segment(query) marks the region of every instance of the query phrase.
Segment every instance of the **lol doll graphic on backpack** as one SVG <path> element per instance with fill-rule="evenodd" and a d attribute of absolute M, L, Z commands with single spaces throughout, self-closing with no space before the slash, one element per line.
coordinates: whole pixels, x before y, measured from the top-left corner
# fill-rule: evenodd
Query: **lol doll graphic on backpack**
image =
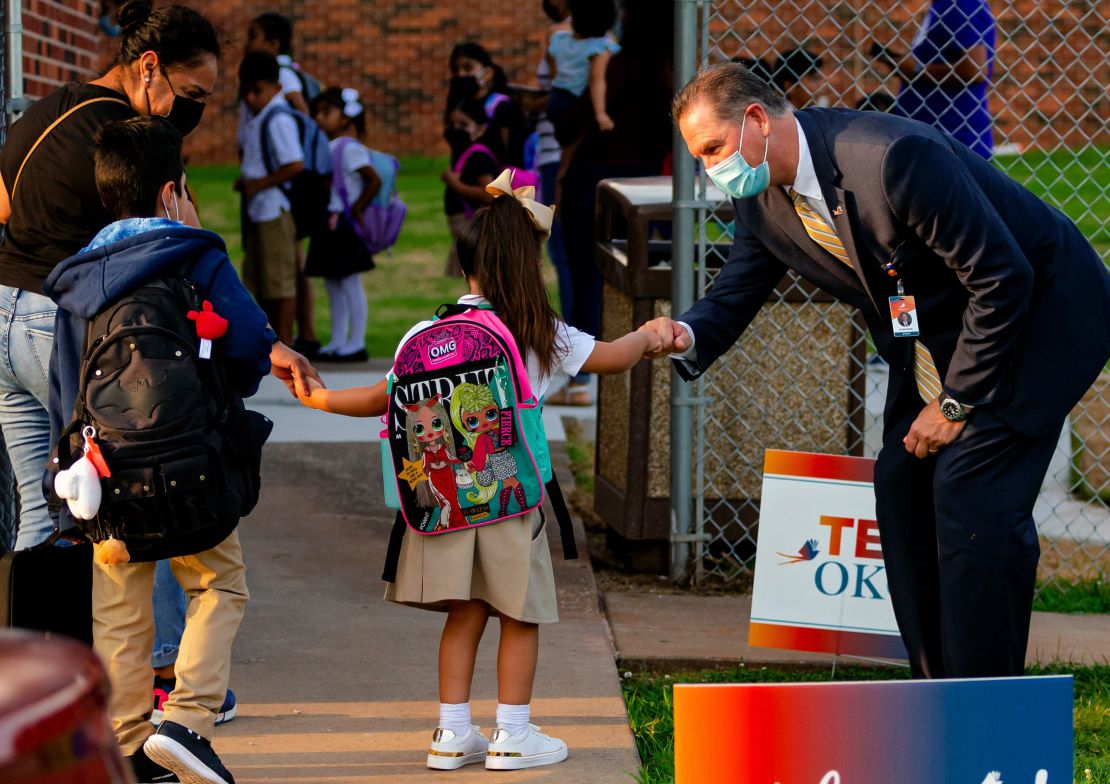
<path fill-rule="evenodd" d="M 521 412 L 537 407 L 519 352 L 509 330 L 491 310 L 449 305 L 441 307 L 436 322 L 412 335 L 399 349 L 391 378 L 386 425 L 382 437 L 388 441 L 388 459 L 383 459 L 383 471 L 395 480 L 400 511 L 409 527 L 422 534 L 438 534 L 502 521 L 536 509 L 544 500 L 544 482 L 522 427 Z"/>

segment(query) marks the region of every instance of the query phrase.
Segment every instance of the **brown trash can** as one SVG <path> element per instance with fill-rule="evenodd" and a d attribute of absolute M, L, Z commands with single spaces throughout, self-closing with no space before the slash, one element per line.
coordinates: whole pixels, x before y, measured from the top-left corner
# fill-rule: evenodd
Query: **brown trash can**
<path fill-rule="evenodd" d="M 866 345 L 854 310 L 791 274 L 785 277 L 741 340 L 713 366 L 710 377 L 736 377 L 738 386 L 764 388 L 763 399 L 749 400 L 743 408 L 759 412 L 759 422 L 737 420 L 715 432 L 706 431 L 706 487 L 717 488 L 716 498 L 706 495 L 707 513 L 727 538 L 754 542 L 757 503 L 760 485 L 752 471 L 737 470 L 742 466 L 762 468 L 765 448 L 862 454 L 863 444 Z M 599 386 L 595 464 L 595 513 L 606 523 L 610 548 L 627 570 L 660 573 L 668 572 L 670 540 L 670 362 L 641 363 L 625 375 L 601 376 Z M 602 279 L 601 339 L 613 340 L 656 316 L 670 316 L 671 272 L 669 230 L 672 217 L 672 183 L 670 177 L 603 180 L 598 189 L 596 224 L 596 257 Z M 833 385 L 845 391 L 833 400 L 828 395 L 810 396 L 829 402 L 803 415 L 782 405 L 783 395 L 805 396 L 807 390 Z M 728 256 L 729 237 L 723 236 L 717 253 L 706 253 L 710 267 Z M 715 213 L 723 225 L 732 221 L 731 203 L 725 201 Z M 806 416 L 823 417 L 821 429 L 807 427 Z M 807 361 L 819 350 L 821 362 Z"/>

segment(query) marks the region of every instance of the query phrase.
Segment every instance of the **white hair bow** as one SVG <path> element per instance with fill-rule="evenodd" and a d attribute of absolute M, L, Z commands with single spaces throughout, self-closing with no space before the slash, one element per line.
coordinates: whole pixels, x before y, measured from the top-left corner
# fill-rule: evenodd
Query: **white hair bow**
<path fill-rule="evenodd" d="M 496 198 L 503 196 L 513 196 L 527 210 L 537 230 L 550 236 L 554 214 L 554 207 L 541 204 L 535 200 L 535 187 L 530 185 L 514 189 L 512 187 L 513 169 L 505 169 L 498 178 L 486 186 L 485 190 Z"/>
<path fill-rule="evenodd" d="M 353 118 L 358 116 L 363 113 L 364 109 L 359 100 L 359 93 L 355 88 L 342 88 L 341 97 L 344 103 L 343 112 L 346 117 Z"/>

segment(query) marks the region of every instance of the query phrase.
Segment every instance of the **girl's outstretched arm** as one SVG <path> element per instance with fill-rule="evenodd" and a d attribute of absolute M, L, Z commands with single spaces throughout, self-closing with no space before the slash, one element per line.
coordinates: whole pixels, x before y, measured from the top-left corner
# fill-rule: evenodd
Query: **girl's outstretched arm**
<path fill-rule="evenodd" d="M 582 365 L 581 372 L 605 374 L 614 374 L 624 372 L 638 363 L 646 353 L 658 349 L 661 342 L 658 336 L 648 331 L 635 331 L 609 343 L 598 341 L 586 362 Z"/>
<path fill-rule="evenodd" d="M 357 387 L 340 390 L 327 389 L 314 380 L 308 378 L 309 390 L 308 395 L 298 395 L 299 399 L 303 405 L 323 411 L 355 417 L 367 417 L 380 416 L 386 413 L 388 401 L 386 378 L 371 387 Z"/>

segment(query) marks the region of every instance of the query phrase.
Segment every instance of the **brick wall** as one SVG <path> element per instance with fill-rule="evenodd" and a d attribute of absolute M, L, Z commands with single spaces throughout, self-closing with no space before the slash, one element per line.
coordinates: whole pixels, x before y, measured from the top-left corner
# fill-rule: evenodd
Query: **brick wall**
<path fill-rule="evenodd" d="M 234 160 L 236 70 L 248 21 L 262 10 L 279 10 L 295 19 L 294 50 L 300 63 L 323 82 L 358 87 L 369 107 L 369 137 L 373 145 L 395 152 L 445 154 L 439 123 L 447 75 L 446 57 L 454 42 L 470 39 L 484 43 L 513 81 L 532 82 L 548 24 L 537 0 L 500 0 L 488 3 L 465 0 L 289 0 L 280 2 L 191 0 L 217 23 L 227 42 L 218 92 L 201 126 L 188 140 L 188 151 L 195 162 L 230 162 Z M 998 52 L 990 99 L 996 122 L 996 141 L 1031 146 L 1084 145 L 1090 140 L 1110 144 L 1106 117 L 1110 115 L 1110 3 L 1093 0 L 1011 0 L 991 2 L 998 21 Z M 720 34 L 728 26 L 718 54 L 763 54 L 808 40 L 837 64 L 829 78 L 838 103 L 849 105 L 881 84 L 857 48 L 869 36 L 909 45 L 928 0 L 899 3 L 875 2 L 840 4 L 829 14 L 828 4 L 791 1 L 716 0 L 715 6 L 721 15 L 713 33 Z M 24 0 L 26 91 L 39 96 L 66 80 L 88 78 L 109 55 L 110 44 L 96 36 L 96 3 L 91 0 Z"/>
<path fill-rule="evenodd" d="M 25 0 L 23 4 L 24 90 L 27 95 L 34 97 L 45 95 L 65 82 L 90 78 L 96 68 L 99 54 L 95 12 L 99 4 L 89 0 Z"/>
<path fill-rule="evenodd" d="M 299 63 L 325 85 L 355 86 L 368 106 L 368 139 L 372 145 L 391 152 L 445 154 L 441 117 L 448 75 L 447 59 L 451 46 L 458 41 L 475 40 L 487 47 L 512 81 L 535 83 L 534 71 L 540 57 L 548 23 L 538 0 L 503 0 L 485 3 L 467 0 L 317 0 L 310 2 L 228 2 L 224 0 L 194 0 L 193 5 L 208 14 L 230 40 L 221 70 L 219 91 L 201 127 L 188 139 L 188 150 L 194 161 L 234 161 L 236 71 L 249 20 L 262 11 L 277 10 L 294 19 L 294 56 Z"/>

